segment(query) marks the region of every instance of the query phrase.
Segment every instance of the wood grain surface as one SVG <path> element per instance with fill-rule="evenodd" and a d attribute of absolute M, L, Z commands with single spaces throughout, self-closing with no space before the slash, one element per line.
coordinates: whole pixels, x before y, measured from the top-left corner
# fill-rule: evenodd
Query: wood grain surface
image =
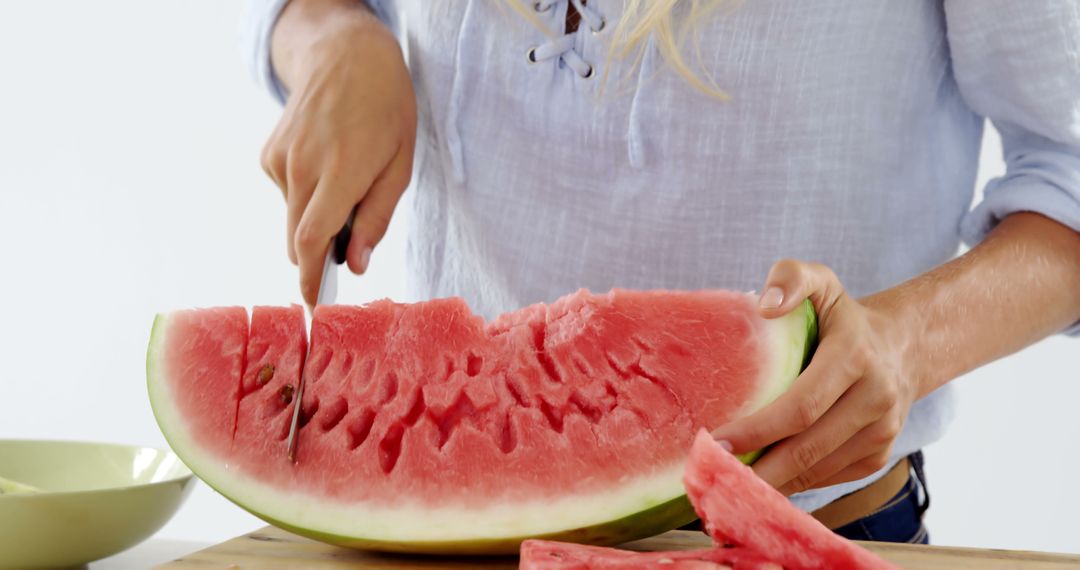
<path fill-rule="evenodd" d="M 455 569 L 508 570 L 518 568 L 515 557 L 479 558 L 390 555 L 343 549 L 307 539 L 273 527 L 266 527 L 257 531 L 187 555 L 156 568 L 171 570 L 307 569 L 318 570 L 370 569 L 391 570 L 432 570 Z M 1080 556 L 1030 552 L 879 543 L 861 543 L 866 547 L 905 569 L 934 570 L 968 569 L 983 570 L 1045 570 L 1080 569 Z M 656 537 L 628 544 L 623 547 L 638 550 L 679 550 L 709 547 L 711 543 L 707 537 L 697 532 L 673 531 Z"/>

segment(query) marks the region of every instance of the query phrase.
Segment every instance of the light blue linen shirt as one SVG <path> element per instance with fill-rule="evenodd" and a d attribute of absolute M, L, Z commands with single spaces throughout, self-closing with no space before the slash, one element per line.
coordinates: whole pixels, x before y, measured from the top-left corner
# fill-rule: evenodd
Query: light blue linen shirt
<path fill-rule="evenodd" d="M 821 0 L 814 2 L 746 0 L 737 9 L 710 17 L 699 29 L 700 60 L 688 43 L 686 56 L 734 98 L 728 104 L 701 94 L 670 70 L 651 44 L 638 67 L 607 59 L 606 42 L 621 14 L 622 0 L 590 0 L 585 20 L 576 33 L 552 37 L 493 0 L 382 0 L 371 4 L 403 42 L 416 89 L 420 119 L 411 212 L 408 264 L 413 298 L 460 295 L 485 316 L 558 297 L 579 288 L 759 288 L 772 262 L 785 257 L 822 262 L 833 269 L 856 297 L 890 287 L 954 258 L 962 241 L 976 245 L 1005 215 L 1032 210 L 1080 231 L 1080 0 Z M 893 449 L 893 462 L 941 437 L 951 416 L 953 393 L 948 385 L 916 403 Z M 269 65 L 269 35 L 285 0 L 251 1 L 249 53 L 257 75 L 280 101 L 288 97 Z M 1002 136 L 1008 173 L 990 183 L 981 202 L 971 208 L 984 118 L 992 119 Z M 795 495 L 793 502 L 811 511 L 882 476 L 884 470 L 862 480 Z M 537 15 L 552 30 L 561 30 L 569 0 L 544 0 Z"/>

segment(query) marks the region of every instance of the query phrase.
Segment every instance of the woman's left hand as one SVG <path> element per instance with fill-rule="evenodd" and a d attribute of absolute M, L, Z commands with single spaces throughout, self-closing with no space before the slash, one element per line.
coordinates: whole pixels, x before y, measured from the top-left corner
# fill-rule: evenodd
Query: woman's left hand
<path fill-rule="evenodd" d="M 752 466 L 757 474 L 786 495 L 862 478 L 884 468 L 913 401 L 920 395 L 916 380 L 905 370 L 907 339 L 900 323 L 870 302 L 860 302 L 847 295 L 835 274 L 823 265 L 783 259 L 771 268 L 760 303 L 760 311 L 767 318 L 776 318 L 797 308 L 804 299 L 810 298 L 819 318 L 819 345 L 810 363 L 788 391 L 760 411 L 722 426 L 712 433 L 719 440 L 729 442 L 735 453 L 745 453 L 777 443 Z"/>

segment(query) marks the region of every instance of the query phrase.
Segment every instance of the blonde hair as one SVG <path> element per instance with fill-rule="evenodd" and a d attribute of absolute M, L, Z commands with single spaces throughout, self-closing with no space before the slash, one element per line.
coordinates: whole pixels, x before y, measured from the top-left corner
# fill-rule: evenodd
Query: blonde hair
<path fill-rule="evenodd" d="M 694 70 L 683 54 L 688 38 L 692 40 L 697 62 L 702 63 L 699 38 L 695 32 L 697 25 L 711 12 L 723 5 L 734 6 L 735 2 L 722 0 L 625 0 L 623 16 L 615 26 L 608 49 L 608 64 L 614 59 L 627 59 L 632 57 L 632 70 L 638 67 L 651 38 L 666 62 L 670 66 L 695 89 L 722 100 L 729 100 L 730 96 L 717 86 L 711 75 Z M 547 29 L 529 6 L 532 0 L 505 0 L 512 8 L 549 34 L 554 32 Z M 687 13 L 676 22 L 673 13 L 676 5 L 680 7 L 687 6 Z M 606 65 L 604 73 L 605 81 L 611 66 Z"/>

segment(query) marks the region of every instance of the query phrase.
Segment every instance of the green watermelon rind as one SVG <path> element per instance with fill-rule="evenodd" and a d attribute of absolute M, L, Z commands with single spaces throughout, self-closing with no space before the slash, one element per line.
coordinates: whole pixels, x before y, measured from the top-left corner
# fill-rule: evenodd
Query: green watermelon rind
<path fill-rule="evenodd" d="M 441 554 L 515 554 L 524 539 L 535 538 L 601 545 L 614 545 L 653 536 L 696 520 L 697 516 L 686 495 L 682 494 L 666 500 L 654 501 L 631 514 L 589 526 L 551 533 L 449 540 L 386 540 L 344 535 L 296 525 L 259 511 L 232 497 L 226 490 L 204 478 L 201 473 L 218 469 L 202 465 L 193 446 L 178 440 L 179 435 L 164 426 L 176 423 L 168 418 L 167 395 L 162 393 L 167 388 L 164 376 L 157 371 L 157 350 L 163 343 L 167 315 L 158 314 L 154 320 L 147 355 L 147 385 L 155 418 L 171 447 L 207 485 L 245 510 L 271 524 L 299 535 L 344 547 L 391 552 Z M 791 358 L 779 363 L 775 381 L 782 384 L 780 391 L 786 390 L 810 360 L 817 338 L 817 319 L 812 305 L 807 300 L 800 309 L 781 319 L 794 321 L 798 313 L 802 313 L 798 328 L 789 323 L 786 331 L 790 349 L 797 349 L 798 359 Z M 760 450 L 738 456 L 746 464 L 752 464 L 765 450 Z"/>
<path fill-rule="evenodd" d="M 815 309 L 811 301 L 806 299 L 800 308 L 803 312 L 805 318 L 806 328 L 806 341 L 804 345 L 803 357 L 800 372 L 806 368 L 809 364 L 817 347 L 819 328 L 818 321 Z"/>

